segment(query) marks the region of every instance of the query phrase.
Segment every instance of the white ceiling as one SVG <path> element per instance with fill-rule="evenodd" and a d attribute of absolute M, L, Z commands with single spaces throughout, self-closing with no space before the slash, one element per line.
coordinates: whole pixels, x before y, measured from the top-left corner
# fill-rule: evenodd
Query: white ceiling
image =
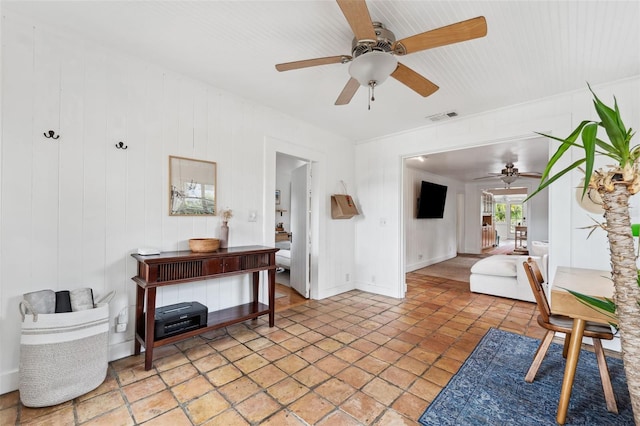
<path fill-rule="evenodd" d="M 513 162 L 520 173 L 532 172 L 537 173 L 542 173 L 548 161 L 549 155 L 549 140 L 540 137 L 518 140 L 501 143 L 420 156 L 422 161 L 417 157 L 405 160 L 408 167 L 425 170 L 432 174 L 453 178 L 464 182 L 468 182 L 484 178 L 484 182 L 495 182 L 498 187 L 504 186 L 498 177 L 491 178 L 487 173 L 500 173 L 507 163 Z"/>
<path fill-rule="evenodd" d="M 376 100 L 367 111 L 367 90 L 361 87 L 348 106 L 333 106 L 336 98 L 348 80 L 347 65 L 335 64 L 278 73 L 273 66 L 277 63 L 351 53 L 352 32 L 335 0 L 259 1 L 2 1 L 2 10 L 26 15 L 85 39 L 161 65 L 347 137 L 355 142 L 434 124 L 425 117 L 454 110 L 462 117 L 575 90 L 586 90 L 585 81 L 593 85 L 640 75 L 640 2 L 607 0 L 583 1 L 367 1 L 371 18 L 385 24 L 399 39 L 481 15 L 486 18 L 489 33 L 483 38 L 415 53 L 400 58 L 401 62 L 428 78 L 441 88 L 433 95 L 425 99 L 392 78 L 376 89 Z M 499 171 L 505 161 L 492 155 L 492 171 Z M 478 157 L 463 156 L 477 162 Z M 523 172 L 529 167 L 517 165 Z"/>

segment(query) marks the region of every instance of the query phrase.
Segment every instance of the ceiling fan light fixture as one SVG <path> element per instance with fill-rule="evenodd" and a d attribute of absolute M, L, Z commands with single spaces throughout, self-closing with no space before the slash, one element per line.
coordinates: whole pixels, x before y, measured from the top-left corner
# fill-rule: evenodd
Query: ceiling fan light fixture
<path fill-rule="evenodd" d="M 361 55 L 353 59 L 349 67 L 349 72 L 350 76 L 358 81 L 360 85 L 367 87 L 371 85 L 372 81 L 377 87 L 381 84 L 394 72 L 398 65 L 398 61 L 392 54 L 378 51 L 373 51 Z"/>
<path fill-rule="evenodd" d="M 514 182 L 518 179 L 518 176 L 516 175 L 504 175 L 506 176 L 502 176 L 501 179 L 504 183 L 509 185 L 510 184 Z"/>

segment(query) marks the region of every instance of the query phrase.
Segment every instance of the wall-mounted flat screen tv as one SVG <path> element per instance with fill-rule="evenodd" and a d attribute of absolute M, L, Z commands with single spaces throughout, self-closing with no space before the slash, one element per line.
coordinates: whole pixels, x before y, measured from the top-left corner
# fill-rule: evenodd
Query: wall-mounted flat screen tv
<path fill-rule="evenodd" d="M 445 186 L 429 182 L 422 181 L 421 186 L 420 196 L 418 200 L 417 218 L 443 218 L 447 190 L 447 186 Z"/>

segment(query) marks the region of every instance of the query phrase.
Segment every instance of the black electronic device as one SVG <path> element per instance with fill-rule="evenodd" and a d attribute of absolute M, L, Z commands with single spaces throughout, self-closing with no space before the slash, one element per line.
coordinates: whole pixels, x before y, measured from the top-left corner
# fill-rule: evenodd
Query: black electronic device
<path fill-rule="evenodd" d="M 417 218 L 443 218 L 447 191 L 447 186 L 437 184 L 429 182 L 422 181 L 421 185 L 420 198 L 418 199 Z"/>
<path fill-rule="evenodd" d="M 155 310 L 155 340 L 158 340 L 199 328 L 205 327 L 207 323 L 208 310 L 206 306 L 194 301 L 195 302 L 186 302 L 160 307 Z"/>

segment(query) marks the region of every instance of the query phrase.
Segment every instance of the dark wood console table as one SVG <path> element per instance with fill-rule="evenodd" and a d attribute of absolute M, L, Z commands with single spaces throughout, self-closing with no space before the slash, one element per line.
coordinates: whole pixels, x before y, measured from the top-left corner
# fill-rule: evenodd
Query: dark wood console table
<path fill-rule="evenodd" d="M 135 354 L 139 356 L 142 344 L 145 348 L 145 370 L 152 368 L 153 348 L 170 344 L 213 330 L 268 314 L 270 328 L 275 324 L 275 255 L 277 248 L 258 246 L 246 246 L 220 249 L 210 253 L 195 253 L 188 251 L 165 252 L 160 254 L 147 256 L 131 254 L 138 262 L 138 275 L 132 278 L 137 285 L 136 301 Z M 208 313 L 207 326 L 165 338 L 161 340 L 155 340 L 155 327 L 156 291 L 157 287 L 181 284 L 201 280 L 217 278 L 252 273 L 253 300 L 249 303 Z M 259 275 L 262 270 L 268 271 L 268 306 L 259 302 Z"/>

